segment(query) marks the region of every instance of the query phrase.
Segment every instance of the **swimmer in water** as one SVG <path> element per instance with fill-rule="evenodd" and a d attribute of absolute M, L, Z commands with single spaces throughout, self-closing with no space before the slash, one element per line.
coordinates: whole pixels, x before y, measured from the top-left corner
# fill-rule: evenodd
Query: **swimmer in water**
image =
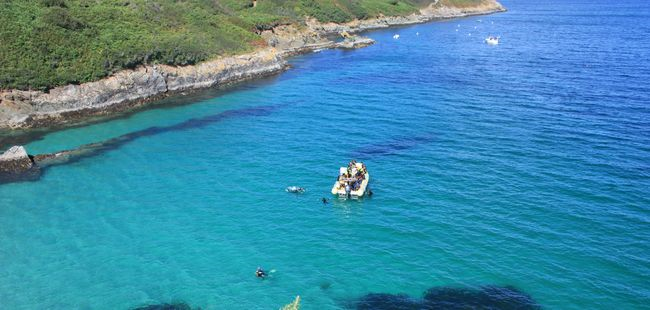
<path fill-rule="evenodd" d="M 322 200 L 323 204 L 327 204 L 328 203 L 328 199 L 323 197 Z"/>
<path fill-rule="evenodd" d="M 257 269 L 255 273 L 258 278 L 265 278 L 267 275 L 265 271 L 260 267 L 257 267 Z"/>

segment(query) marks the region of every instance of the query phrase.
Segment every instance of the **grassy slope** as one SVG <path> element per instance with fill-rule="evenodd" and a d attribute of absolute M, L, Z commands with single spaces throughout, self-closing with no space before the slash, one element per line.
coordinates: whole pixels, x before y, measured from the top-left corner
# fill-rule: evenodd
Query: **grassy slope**
<path fill-rule="evenodd" d="M 304 16 L 312 16 L 321 21 L 345 22 L 357 18 L 363 19 L 382 15 L 402 15 L 416 12 L 419 7 L 429 4 L 434 0 L 258 0 L 258 7 L 252 8 L 252 0 L 104 0 L 100 1 L 78 0 L 0 0 L 0 89 L 16 88 L 21 89 L 46 89 L 56 86 L 73 83 L 81 83 L 99 79 L 119 70 L 147 63 L 162 63 L 176 65 L 187 65 L 219 56 L 247 52 L 264 43 L 257 33 L 280 23 L 300 23 Z M 445 2 L 464 6 L 484 0 L 444 0 Z"/>

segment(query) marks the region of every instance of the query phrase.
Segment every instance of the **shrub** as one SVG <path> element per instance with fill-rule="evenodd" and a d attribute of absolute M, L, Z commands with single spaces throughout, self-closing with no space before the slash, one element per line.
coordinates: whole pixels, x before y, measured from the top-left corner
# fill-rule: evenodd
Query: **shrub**
<path fill-rule="evenodd" d="M 434 2 L 427 0 L 258 0 L 256 8 L 251 7 L 252 0 L 201 0 L 189 1 L 167 0 L 105 0 L 99 1 L 77 0 L 11 0 L 0 5 L 0 89 L 10 88 L 47 90 L 52 87 L 72 83 L 83 83 L 104 77 L 122 69 L 136 67 L 143 64 L 162 63 L 172 65 L 184 65 L 193 64 L 219 56 L 245 52 L 264 45 L 258 33 L 281 24 L 304 22 L 304 16 L 311 16 L 323 22 L 346 22 L 356 18 L 363 19 L 380 15 L 405 15 L 416 11 L 418 5 Z M 457 3 L 469 3 L 483 0 L 439 0 Z"/>

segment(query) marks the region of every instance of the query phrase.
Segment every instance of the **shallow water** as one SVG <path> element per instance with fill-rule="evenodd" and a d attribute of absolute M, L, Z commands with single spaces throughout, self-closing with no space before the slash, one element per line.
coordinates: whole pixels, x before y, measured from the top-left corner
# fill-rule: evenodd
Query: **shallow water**
<path fill-rule="evenodd" d="M 650 302 L 650 106 L 650 24 L 650 5 L 643 1 L 553 1 L 542 4 L 531 1 L 505 2 L 507 13 L 370 32 L 378 44 L 356 51 L 331 50 L 292 59 L 293 69 L 274 78 L 245 84 L 225 94 L 209 92 L 168 100 L 188 105 L 168 105 L 99 124 L 52 133 L 26 146 L 31 153 L 45 153 L 122 136 L 101 152 L 64 165 L 50 167 L 38 181 L 0 185 L 0 303 L 4 309 L 125 309 L 143 305 L 183 301 L 196 308 L 275 309 L 301 295 L 304 309 L 347 308 L 368 293 L 404 293 L 418 299 L 430 287 L 480 288 L 487 285 L 515 287 L 546 309 L 645 308 Z M 353 157 L 368 164 L 374 196 L 365 200 L 320 202 L 328 193 L 338 169 Z M 258 265 L 276 271 L 262 282 L 252 275 Z M 501 35 L 501 45 L 488 47 L 481 41 L 488 35 Z M 283 191 L 289 185 L 305 186 L 308 192 L 297 196 Z"/>

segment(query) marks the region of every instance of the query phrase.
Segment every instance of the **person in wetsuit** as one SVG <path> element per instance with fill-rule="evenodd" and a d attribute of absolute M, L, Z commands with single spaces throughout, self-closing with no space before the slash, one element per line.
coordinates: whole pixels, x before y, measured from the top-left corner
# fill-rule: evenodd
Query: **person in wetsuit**
<path fill-rule="evenodd" d="M 265 271 L 260 267 L 258 267 L 255 273 L 258 278 L 265 278 L 267 275 Z"/>

